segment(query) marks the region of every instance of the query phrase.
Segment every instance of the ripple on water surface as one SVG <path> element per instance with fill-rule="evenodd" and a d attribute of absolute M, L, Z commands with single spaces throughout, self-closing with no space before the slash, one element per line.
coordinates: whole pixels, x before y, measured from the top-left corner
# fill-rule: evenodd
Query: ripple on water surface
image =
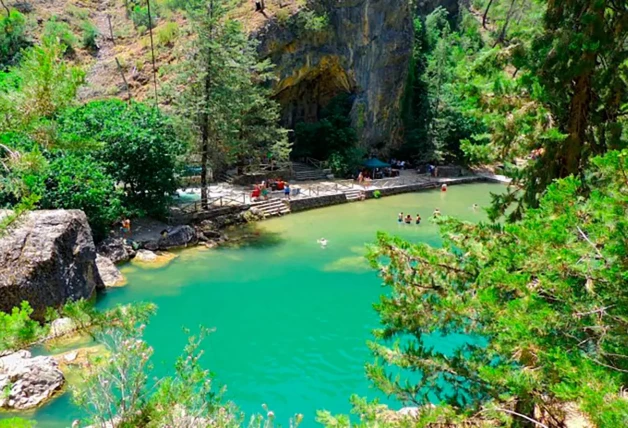
<path fill-rule="evenodd" d="M 181 327 L 196 329 L 200 325 L 217 328 L 205 343 L 204 365 L 216 373 L 217 382 L 228 385 L 228 397 L 237 402 L 246 413 L 261 412 L 261 403 L 267 403 L 284 426 L 294 413 L 304 413 L 304 426 L 312 426 L 317 408 L 337 413 L 349 411 L 349 398 L 353 393 L 374 398 L 378 394 L 370 388 L 364 374 L 364 363 L 372 359 L 365 344 L 378 321 L 372 305 L 383 291 L 379 279 L 361 259 L 365 244 L 373 241 L 378 230 L 396 234 L 415 242 L 439 243 L 436 227 L 427 220 L 436 207 L 445 215 L 453 215 L 469 221 L 485 219 L 484 211 L 472 209 L 473 204 L 489 205 L 491 192 L 500 192 L 504 187 L 493 184 L 471 184 L 450 187 L 448 192 L 430 191 L 402 195 L 295 214 L 261 223 L 260 241 L 248 246 L 210 251 L 188 250 L 166 266 L 156 269 L 129 266 L 124 268 L 129 286 L 113 290 L 99 301 L 101 307 L 137 301 L 152 301 L 158 305 L 158 312 L 146 331 L 146 338 L 154 348 L 155 375 L 163 375 L 169 373 L 186 340 Z M 66 395 L 35 413 L 42 427 L 67 426 L 77 414 Z M 402 212 L 414 216 L 418 213 L 425 219 L 420 226 L 397 224 L 397 213 Z M 434 338 L 435 346 L 450 347 L 464 339 L 458 337 Z M 315 241 L 324 236 L 330 244 L 324 250 Z"/>

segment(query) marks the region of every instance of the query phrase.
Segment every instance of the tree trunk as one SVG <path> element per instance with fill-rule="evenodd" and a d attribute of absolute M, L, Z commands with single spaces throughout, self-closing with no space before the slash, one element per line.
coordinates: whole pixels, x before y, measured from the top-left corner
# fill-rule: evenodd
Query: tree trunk
<path fill-rule="evenodd" d="M 532 401 L 520 398 L 518 398 L 515 407 L 515 413 L 522 415 L 534 420 L 534 404 Z M 514 416 L 513 421 L 513 427 L 520 428 L 537 428 L 536 424 L 524 418 L 520 417 Z"/>
<path fill-rule="evenodd" d="M 3 0 L 0 0 L 0 3 L 5 10 L 7 14 L 7 18 L 11 17 L 10 16 L 10 11 L 8 7 L 6 5 Z"/>
<path fill-rule="evenodd" d="M 506 17 L 504 24 L 496 41 L 493 47 L 497 46 L 497 44 L 502 43 L 504 42 L 508 26 L 511 18 L 513 14 L 514 7 L 517 1 L 518 0 L 512 0 L 508 11 Z"/>
<path fill-rule="evenodd" d="M 211 101 L 212 55 L 211 48 L 208 50 L 207 65 L 205 80 L 205 99 L 204 108 L 202 114 L 202 127 L 201 131 L 202 135 L 201 156 L 201 204 L 203 209 L 208 209 L 208 194 L 207 183 L 208 157 L 210 138 L 210 127 L 209 106 Z M 213 38 L 213 0 L 209 1 L 209 16 L 210 22 L 209 37 Z"/>
<path fill-rule="evenodd" d="M 153 27 L 151 11 L 150 0 L 147 0 L 147 9 L 149 24 L 149 30 L 151 50 L 152 59 L 153 77 L 155 104 L 156 108 L 158 106 L 157 83 L 157 77 L 155 55 L 154 49 L 153 32 L 152 27 Z"/>
<path fill-rule="evenodd" d="M 482 21 L 482 25 L 485 30 L 486 28 L 487 17 L 491 6 L 493 2 L 493 0 L 490 0 L 487 6 L 483 15 Z"/>

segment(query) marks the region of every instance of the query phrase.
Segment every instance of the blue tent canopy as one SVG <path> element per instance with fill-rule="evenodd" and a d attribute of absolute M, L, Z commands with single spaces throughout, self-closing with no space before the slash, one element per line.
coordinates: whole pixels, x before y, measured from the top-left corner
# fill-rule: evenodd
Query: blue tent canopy
<path fill-rule="evenodd" d="M 383 168 L 387 168 L 391 166 L 391 165 L 380 160 L 376 158 L 371 158 L 373 159 L 370 159 L 364 163 L 364 166 L 369 169 Z"/>

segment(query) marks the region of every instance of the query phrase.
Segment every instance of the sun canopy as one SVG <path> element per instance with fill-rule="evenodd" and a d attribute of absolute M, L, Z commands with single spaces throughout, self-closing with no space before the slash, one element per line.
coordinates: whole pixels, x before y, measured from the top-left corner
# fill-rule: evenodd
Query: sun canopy
<path fill-rule="evenodd" d="M 370 159 L 364 163 L 364 166 L 369 169 L 383 168 L 387 168 L 391 166 L 391 165 L 380 160 L 376 158 L 371 158 L 373 159 Z"/>

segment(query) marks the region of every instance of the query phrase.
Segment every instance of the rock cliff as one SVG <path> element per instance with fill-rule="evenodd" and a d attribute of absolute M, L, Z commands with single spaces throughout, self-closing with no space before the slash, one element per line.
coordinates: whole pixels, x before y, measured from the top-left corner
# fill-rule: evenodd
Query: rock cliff
<path fill-rule="evenodd" d="M 255 35 L 261 42 L 259 49 L 263 56 L 271 59 L 277 66 L 279 78 L 275 88 L 276 98 L 282 104 L 284 125 L 292 129 L 298 121 L 316 121 L 322 109 L 335 96 L 343 92 L 353 94 L 354 100 L 351 114 L 353 123 L 364 143 L 371 146 L 389 144 L 395 139 L 398 128 L 400 104 L 405 85 L 412 46 L 412 20 L 407 0 L 325 0 L 317 2 L 310 2 L 315 11 L 328 17 L 328 25 L 319 31 L 305 28 L 298 14 L 285 22 L 276 19 L 272 20 Z"/>
<path fill-rule="evenodd" d="M 42 320 L 47 307 L 58 307 L 70 300 L 91 297 L 96 289 L 104 286 L 96 267 L 96 252 L 87 218 L 81 210 L 63 210 L 47 211 L 28 212 L 0 238 L 0 310 L 9 311 L 24 300 L 28 301 L 34 310 L 33 317 Z"/>

